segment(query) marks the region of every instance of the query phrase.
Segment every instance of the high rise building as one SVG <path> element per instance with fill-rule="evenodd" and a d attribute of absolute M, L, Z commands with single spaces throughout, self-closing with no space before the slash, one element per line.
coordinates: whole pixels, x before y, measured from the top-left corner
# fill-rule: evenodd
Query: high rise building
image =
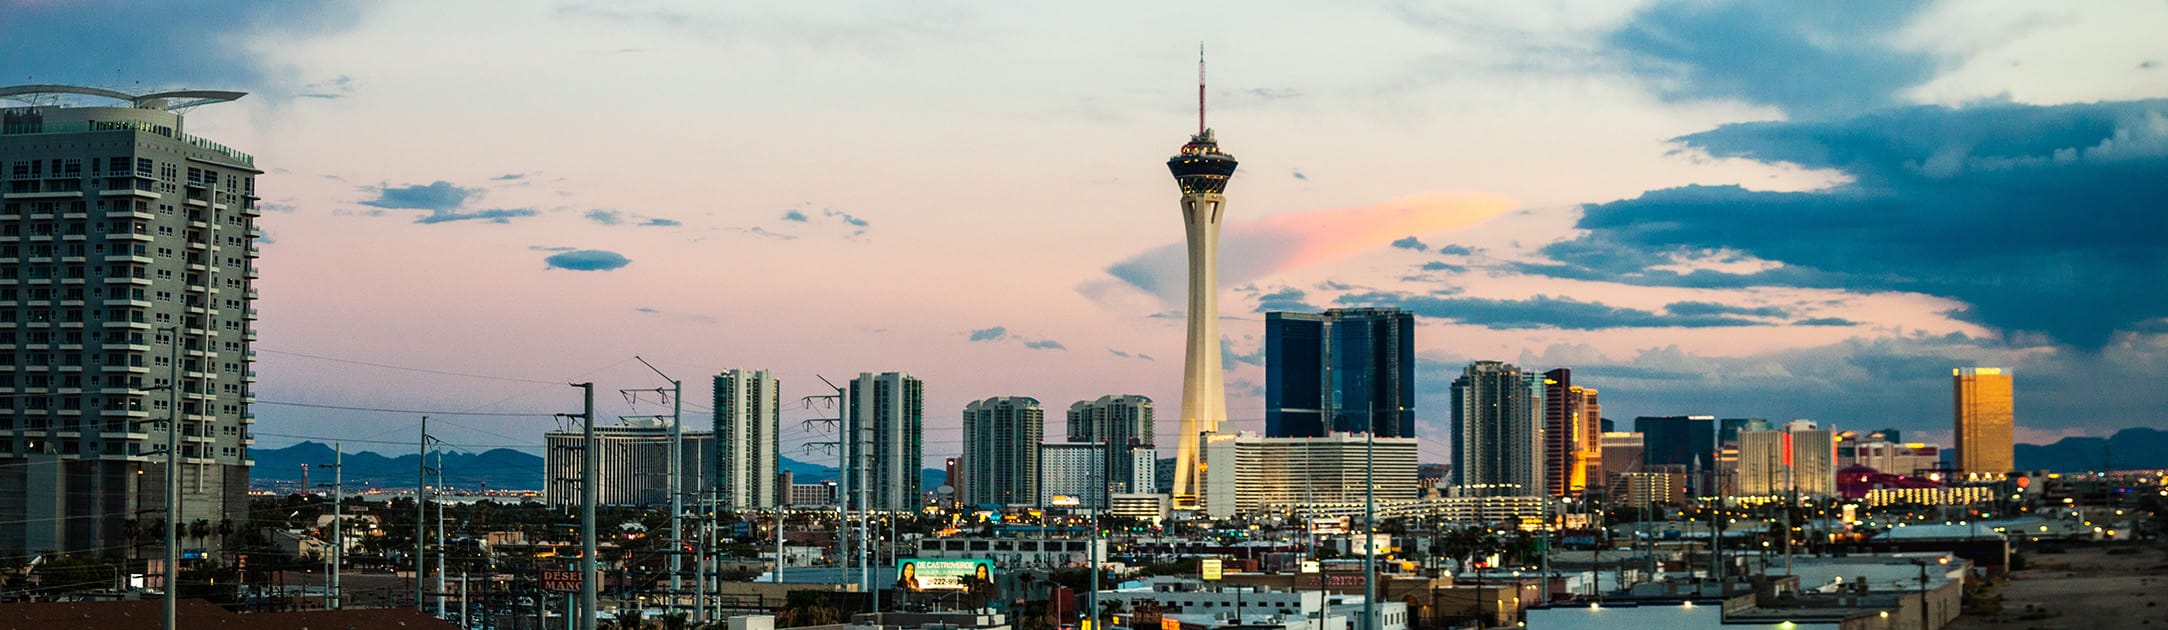
<path fill-rule="evenodd" d="M 1772 430 L 1772 425 L 1765 418 L 1724 418 L 1718 420 L 1717 441 L 1719 445 L 1730 444 L 1736 446 L 1738 434 L 1743 431 L 1763 431 Z"/>
<path fill-rule="evenodd" d="M 720 505 L 738 509 L 775 507 L 784 490 L 778 487 L 779 457 L 779 420 L 780 398 L 778 382 L 769 371 L 732 369 L 718 374 L 713 379 L 713 432 L 716 437 L 714 458 L 717 500 Z"/>
<path fill-rule="evenodd" d="M 137 94 L 91 87 L 28 85 L 0 89 L 0 101 L 20 101 L 31 106 L 0 108 L 0 173 L 6 180 L 0 207 L 0 479 L 0 556 L 23 558 L 49 552 L 163 555 L 159 546 L 131 544 L 128 524 L 161 522 L 167 514 L 165 445 L 172 430 L 180 430 L 178 523 L 248 521 L 256 288 L 260 208 L 253 178 L 261 173 L 251 156 L 185 131 L 184 109 L 240 99 L 241 92 L 184 90 Z M 219 550 L 216 537 L 191 545 Z"/>
<path fill-rule="evenodd" d="M 1712 464 L 1715 445 L 1715 420 L 1713 416 L 1672 416 L 1656 417 L 1642 416 L 1634 419 L 1635 432 L 1643 434 L 1646 447 L 1644 463 L 1652 465 L 1676 465 L 1680 466 L 1707 465 Z"/>
<path fill-rule="evenodd" d="M 1738 433 L 1739 462 L 1736 482 L 1738 493 L 1747 496 L 1780 496 L 1795 493 L 1800 497 L 1831 496 L 1835 495 L 1835 442 L 1831 431 L 1819 428 L 1812 421 L 1795 420 L 1776 430 L 1748 430 Z"/>
<path fill-rule="evenodd" d="M 1889 436 L 1901 434 L 1894 431 L 1884 430 L 1862 436 L 1850 430 L 1837 435 L 1837 460 L 1840 470 L 1852 466 L 1865 466 L 1877 472 L 1910 477 L 1926 477 L 1941 468 L 1941 450 L 1938 446 L 1924 443 L 1901 443 L 1893 441 Z"/>
<path fill-rule="evenodd" d="M 1970 367 L 1953 369 L 1955 467 L 1960 474 L 1973 478 L 1998 478 L 2014 469 L 2014 407 L 2012 374 L 2006 369 L 1985 367 Z"/>
<path fill-rule="evenodd" d="M 594 432 L 600 466 L 593 478 L 601 506 L 668 506 L 670 498 L 668 482 L 671 433 L 668 419 L 639 418 L 620 425 L 596 426 Z M 583 432 L 577 430 L 545 433 L 547 477 L 544 489 L 544 503 L 554 507 L 577 507 L 581 498 Z M 680 439 L 680 490 L 695 495 L 712 491 L 714 434 L 709 432 L 683 432 Z"/>
<path fill-rule="evenodd" d="M 1513 365 L 1495 361 L 1477 361 L 1468 365 L 1452 385 L 1453 428 L 1452 449 L 1455 483 L 1462 487 L 1462 496 L 1497 496 L 1538 495 L 1545 491 L 1543 463 L 1542 388 L 1539 379 Z"/>
<path fill-rule="evenodd" d="M 1548 493 L 1555 497 L 1578 497 L 1590 486 L 1599 486 L 1604 482 L 1600 476 L 1601 438 L 1600 408 L 1597 389 L 1573 385 L 1570 368 L 1558 368 L 1543 374 L 1545 476 Z"/>
<path fill-rule="evenodd" d="M 1590 488 L 1608 488 L 1614 481 L 1617 476 L 1625 473 L 1642 471 L 1645 447 L 1642 434 L 1629 432 L 1603 432 L 1600 437 L 1600 448 L 1601 454 L 1598 462 L 1601 472 L 1591 479 Z"/>
<path fill-rule="evenodd" d="M 1154 485 L 1156 452 L 1148 447 L 1109 447 L 1100 443 L 1071 442 L 1040 444 L 1038 479 L 1041 504 L 1056 505 L 1064 498 L 1077 500 L 1076 506 L 1097 507 L 1110 496 L 1124 494 L 1149 494 Z M 1107 461 L 1125 460 L 1133 476 L 1125 478 L 1105 467 Z M 1130 488 L 1144 488 L 1144 492 L 1133 492 Z M 1116 456 L 1111 460 L 1106 455 L 1110 450 Z"/>
<path fill-rule="evenodd" d="M 1415 437 L 1413 314 L 1393 308 L 1332 309 L 1320 314 L 1280 312 L 1266 313 L 1266 435 L 1270 437 L 1320 437 L 1335 432 L 1373 432 L 1380 437 Z"/>
<path fill-rule="evenodd" d="M 1067 442 L 1109 443 L 1113 448 L 1101 450 L 1110 476 L 1121 487 L 1116 492 L 1152 492 L 1151 486 L 1131 487 L 1138 473 L 1135 461 L 1128 456 L 1135 448 L 1151 449 L 1156 433 L 1153 400 L 1142 395 L 1107 395 L 1091 401 L 1078 401 L 1070 406 L 1067 413 Z"/>
<path fill-rule="evenodd" d="M 1217 432 L 1226 415 L 1217 304 L 1217 249 L 1226 202 L 1223 192 L 1238 163 L 1234 157 L 1221 151 L 1211 130 L 1204 123 L 1204 64 L 1200 55 L 1199 72 L 1199 131 L 1166 163 L 1180 188 L 1188 255 L 1188 296 L 1182 412 L 1176 468 L 1173 477 L 1172 496 L 1177 510 L 1195 507 L 1201 479 L 1199 440 L 1204 434 Z"/>
<path fill-rule="evenodd" d="M 842 500 L 853 506 L 863 505 L 876 510 L 916 510 L 922 502 L 921 472 L 923 453 L 923 382 L 907 373 L 887 372 L 883 373 L 862 373 L 847 385 L 844 421 L 846 471 Z M 972 475 L 966 471 L 966 485 L 972 483 Z"/>
<path fill-rule="evenodd" d="M 1366 499 L 1366 482 L 1374 484 L 1376 499 L 1389 501 L 1415 498 L 1421 489 L 1417 483 L 1417 440 L 1413 438 L 1389 438 L 1338 432 L 1318 437 L 1268 437 L 1246 432 L 1238 434 L 1215 434 L 1207 438 L 1208 515 L 1218 519 L 1241 514 L 1299 514 L 1311 508 L 1360 506 Z"/>
<path fill-rule="evenodd" d="M 961 464 L 967 483 L 959 490 L 965 504 L 1018 505 L 1039 503 L 1041 445 L 1044 438 L 1044 411 L 1037 399 L 1026 397 L 995 397 L 967 404 L 962 415 L 964 445 Z"/>

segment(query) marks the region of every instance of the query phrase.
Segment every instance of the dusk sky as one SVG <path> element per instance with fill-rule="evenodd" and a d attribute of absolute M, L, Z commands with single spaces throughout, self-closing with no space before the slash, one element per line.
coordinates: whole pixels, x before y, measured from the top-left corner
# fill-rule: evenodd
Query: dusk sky
<path fill-rule="evenodd" d="M 191 111 L 187 130 L 256 155 L 266 207 L 260 293 L 258 448 L 346 438 L 357 449 L 411 453 L 417 414 L 322 410 L 273 403 L 495 413 L 578 411 L 572 380 L 595 380 L 602 418 L 668 411 L 615 391 L 663 385 L 633 354 L 686 381 L 689 423 L 705 428 L 712 374 L 727 367 L 775 370 L 786 392 L 785 455 L 808 460 L 800 397 L 864 371 L 905 370 L 925 380 L 928 462 L 958 452 L 963 404 L 999 394 L 1038 397 L 1054 436 L 1069 403 L 1112 393 L 1154 397 L 1165 457 L 1180 413 L 1183 272 L 1178 194 L 1164 164 L 1195 128 L 1197 45 L 1210 55 L 1210 124 L 1242 168 L 1229 186 L 1221 300 L 1233 428 L 1262 431 L 1263 311 L 1394 305 L 1418 313 L 1421 459 L 1446 461 L 1451 379 L 1474 358 L 1574 369 L 1612 419 L 1681 414 L 1813 419 L 1841 430 L 1893 427 L 1948 444 L 1953 366 L 2013 368 L 2020 442 L 2168 423 L 2168 2 L 1957 2 L 803 3 L 126 3 L 0 0 L 4 82 L 247 90 L 247 99 Z M 550 417 L 436 415 L 430 427 L 454 448 L 539 447 Z"/>

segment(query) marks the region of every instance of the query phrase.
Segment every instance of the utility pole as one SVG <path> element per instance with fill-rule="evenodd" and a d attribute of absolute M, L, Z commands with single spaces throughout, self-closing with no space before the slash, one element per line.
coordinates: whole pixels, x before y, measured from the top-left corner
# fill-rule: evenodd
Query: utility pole
<path fill-rule="evenodd" d="M 845 388 L 835 387 L 839 399 L 844 401 L 838 414 L 844 419 L 845 431 L 852 441 L 850 466 L 857 472 L 848 477 L 853 480 L 851 492 L 855 495 L 859 538 L 857 552 L 859 567 L 858 585 L 861 591 L 872 591 L 869 569 L 869 553 L 873 538 L 868 520 L 874 505 L 873 480 L 876 476 L 874 428 L 850 411 L 849 406 L 856 401 L 844 397 Z M 879 612 L 879 593 L 875 590 L 871 595 L 871 612 Z"/>
<path fill-rule="evenodd" d="M 807 396 L 801 399 L 806 408 L 811 408 L 815 401 L 829 401 L 837 407 L 837 418 L 812 418 L 802 421 L 802 428 L 810 432 L 818 424 L 823 424 L 825 429 L 838 431 L 837 440 L 830 442 L 811 442 L 803 446 L 808 454 L 816 449 L 832 449 L 837 454 L 838 468 L 841 485 L 838 489 L 837 504 L 837 565 L 846 569 L 851 552 L 851 538 L 848 534 L 848 516 L 859 475 L 852 464 L 863 446 L 858 443 L 853 427 L 856 423 L 851 417 L 845 397 L 846 390 L 829 381 L 823 376 L 815 375 L 836 393 L 829 395 Z M 776 577 L 778 583 L 781 578 L 781 568 L 784 561 L 779 540 Z M 787 494 L 788 489 L 780 489 Z"/>
<path fill-rule="evenodd" d="M 343 569 L 343 457 L 343 444 L 334 442 L 335 454 L 334 463 L 328 466 L 318 466 L 333 468 L 336 480 L 330 485 L 333 489 L 331 537 L 332 541 L 330 553 L 332 569 L 327 576 L 326 608 L 337 610 L 343 607 L 341 592 L 341 573 Z"/>
<path fill-rule="evenodd" d="M 1377 573 L 1375 558 L 1376 534 L 1374 460 L 1374 440 L 1377 427 L 1374 420 L 1366 433 L 1365 466 L 1365 539 L 1364 544 L 1365 590 L 1363 630 L 1378 630 L 1376 612 L 1377 589 L 1375 584 Z"/>
<path fill-rule="evenodd" d="M 682 472 L 682 381 L 672 378 L 636 354 L 634 358 L 672 384 L 670 397 L 673 404 L 668 458 L 667 487 L 671 511 L 670 524 L 671 534 L 670 541 L 672 552 L 669 563 L 671 575 L 670 610 L 676 611 L 682 591 L 682 553 L 684 549 L 682 538 L 683 525 L 681 520 L 683 512 L 681 476 Z"/>
<path fill-rule="evenodd" d="M 1088 630 L 1102 630 L 1099 620 L 1099 606 L 1097 597 L 1101 589 L 1100 576 L 1102 563 L 1099 552 L 1101 542 L 1099 536 L 1099 513 L 1105 510 L 1110 499 L 1107 495 L 1104 473 L 1110 460 L 1103 451 L 1098 458 L 1099 467 L 1088 471 L 1093 477 L 1094 500 L 1098 502 L 1090 511 L 1090 535 L 1087 551 L 1090 562 L 1090 593 L 1088 599 Z M 1107 432 L 1103 430 L 1098 432 L 1101 451 L 1107 450 L 1110 440 L 1106 439 Z M 1239 613 L 1236 620 L 1240 624 Z"/>
<path fill-rule="evenodd" d="M 445 503 L 437 502 L 437 555 L 436 574 L 437 616 L 441 619 L 445 618 L 447 589 L 445 583 L 447 565 L 445 561 L 445 545 L 446 530 L 444 518 Z M 441 490 L 445 486 L 444 475 L 443 452 L 440 448 L 437 452 L 437 467 L 438 481 L 437 488 Z"/>
<path fill-rule="evenodd" d="M 599 487 L 596 479 L 600 464 L 599 450 L 595 442 L 594 427 L 595 420 L 593 382 L 571 385 L 583 389 L 583 429 L 582 452 L 583 458 L 581 524 L 582 528 L 581 597 L 581 614 L 579 627 L 583 630 L 595 630 L 598 616 L 598 588 L 599 584 L 596 511 L 599 500 Z"/>
<path fill-rule="evenodd" d="M 427 458 L 431 438 L 427 431 L 427 416 L 422 416 L 418 452 L 416 498 L 414 597 L 414 608 L 418 611 L 426 612 L 424 578 L 426 569 L 427 515 Z"/>
<path fill-rule="evenodd" d="M 178 567 L 180 556 L 178 545 L 179 532 L 178 525 L 183 512 L 180 499 L 179 460 L 181 455 L 179 437 L 183 423 L 178 402 L 180 361 L 179 356 L 180 339 L 178 326 L 161 327 L 159 332 L 165 332 L 169 350 L 169 377 L 165 386 L 168 394 L 168 417 L 165 472 L 165 486 L 166 518 L 164 538 L 163 617 L 165 630 L 177 630 L 177 607 Z"/>

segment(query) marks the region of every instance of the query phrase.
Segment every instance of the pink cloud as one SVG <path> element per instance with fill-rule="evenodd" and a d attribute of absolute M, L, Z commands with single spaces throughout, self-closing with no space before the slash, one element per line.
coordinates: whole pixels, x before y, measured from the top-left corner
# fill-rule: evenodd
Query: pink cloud
<path fill-rule="evenodd" d="M 1236 286 L 1286 271 L 1335 261 L 1389 246 L 1392 241 L 1410 236 L 1423 236 L 1474 226 L 1511 210 L 1518 204 L 1503 196 L 1486 192 L 1459 191 L 1422 193 L 1367 206 L 1321 209 L 1270 216 L 1256 221 L 1227 224 L 1222 230 L 1220 276 L 1222 286 Z M 1177 241 L 1133 256 L 1108 268 L 1109 274 L 1170 303 L 1182 301 L 1186 274 L 1186 244 Z M 1236 213 L 1241 207 L 1238 202 L 1230 204 Z"/>

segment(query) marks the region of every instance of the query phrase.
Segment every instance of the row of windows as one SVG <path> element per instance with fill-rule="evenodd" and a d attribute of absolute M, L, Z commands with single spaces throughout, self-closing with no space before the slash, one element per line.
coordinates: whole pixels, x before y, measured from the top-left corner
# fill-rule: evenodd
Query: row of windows
<path fill-rule="evenodd" d="M 126 352 L 112 352 L 98 353 L 26 351 L 20 354 L 27 366 L 49 368 L 53 366 L 114 365 L 124 365 L 132 367 L 165 366 L 170 365 L 170 356 L 151 356 L 147 366 L 145 354 Z M 195 358 L 187 358 L 182 361 L 183 369 L 192 372 L 200 371 L 202 367 L 211 363 Z M 0 369 L 12 369 L 16 361 L 17 353 L 0 351 Z M 241 363 L 228 361 L 221 363 L 219 373 L 240 374 Z"/>
<path fill-rule="evenodd" d="M 95 440 L 80 442 L 74 439 L 48 440 L 29 439 L 25 442 L 24 453 L 52 453 L 74 455 L 86 454 L 95 455 L 101 452 L 102 442 Z M 146 446 L 138 442 L 131 441 L 124 444 L 113 445 L 116 451 L 122 450 L 129 455 L 140 455 Z M 222 447 L 220 453 L 227 457 L 240 457 L 247 451 L 246 447 Z M 13 440 L 0 439 L 0 453 L 15 453 Z M 189 444 L 183 446 L 183 457 L 199 457 L 197 445 Z M 151 445 L 151 451 L 155 452 L 162 449 L 157 445 Z"/>

